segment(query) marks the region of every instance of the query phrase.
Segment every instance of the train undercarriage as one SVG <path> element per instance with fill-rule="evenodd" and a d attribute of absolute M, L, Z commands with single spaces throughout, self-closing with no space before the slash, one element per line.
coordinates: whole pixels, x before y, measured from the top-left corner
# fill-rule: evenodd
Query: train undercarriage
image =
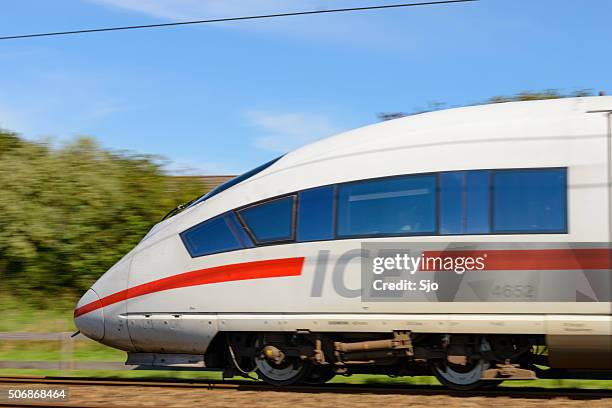
<path fill-rule="evenodd" d="M 435 375 L 441 383 L 453 389 L 468 390 L 484 387 L 493 387 L 507 380 L 527 380 L 541 378 L 547 363 L 545 336 L 527 335 L 467 335 L 416 334 L 406 331 L 398 331 L 391 333 L 312 333 L 308 331 L 299 331 L 295 333 L 220 333 L 212 343 L 205 357 L 207 367 L 216 367 L 224 369 L 224 377 L 240 376 L 249 377 L 255 375 L 270 384 L 281 386 L 300 384 L 323 384 L 337 375 L 348 376 L 354 374 L 380 374 L 393 376 Z"/>

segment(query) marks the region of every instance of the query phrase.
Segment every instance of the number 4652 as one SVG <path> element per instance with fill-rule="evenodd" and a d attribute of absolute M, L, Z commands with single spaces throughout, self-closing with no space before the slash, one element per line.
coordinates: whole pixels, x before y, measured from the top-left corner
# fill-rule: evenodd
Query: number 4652
<path fill-rule="evenodd" d="M 531 285 L 523 285 L 518 284 L 518 285 L 495 285 L 492 291 L 492 295 L 496 297 L 513 298 L 532 298 L 534 295 L 534 287 Z"/>

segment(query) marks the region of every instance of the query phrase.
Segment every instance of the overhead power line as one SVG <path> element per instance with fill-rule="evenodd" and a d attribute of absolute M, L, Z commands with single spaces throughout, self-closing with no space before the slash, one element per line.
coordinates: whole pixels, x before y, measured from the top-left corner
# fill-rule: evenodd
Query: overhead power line
<path fill-rule="evenodd" d="M 7 40 L 22 39 L 38 37 L 84 34 L 88 33 L 153 28 L 213 23 L 237 21 L 276 18 L 294 16 L 303 16 L 308 15 L 363 11 L 398 8 L 456 3 L 474 2 L 479 0 L 446 0 L 444 1 L 434 1 L 414 3 L 408 3 L 384 5 L 361 7 L 345 8 L 284 13 L 235 17 L 212 19 L 174 22 L 168 23 L 153 24 L 126 26 L 86 29 L 67 31 L 39 33 L 18 35 L 4 36 L 0 37 L 0 40 Z"/>

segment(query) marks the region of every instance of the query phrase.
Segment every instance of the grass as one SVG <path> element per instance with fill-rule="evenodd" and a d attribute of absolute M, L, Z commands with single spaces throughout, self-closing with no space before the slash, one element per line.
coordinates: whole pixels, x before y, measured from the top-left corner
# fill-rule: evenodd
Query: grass
<path fill-rule="evenodd" d="M 2 310 L 3 317 L 0 321 L 0 331 L 47 332 L 72 332 L 76 331 L 73 321 L 73 310 L 76 302 L 69 297 L 59 296 L 53 299 L 39 300 L 40 304 L 38 307 L 23 301 L 14 296 L 4 294 L 0 296 L 0 310 Z"/>
<path fill-rule="evenodd" d="M 0 343 L 0 360 L 25 361 L 60 361 L 62 357 L 59 341 L 8 341 Z M 125 352 L 118 350 L 93 342 L 75 342 L 73 346 L 73 357 L 75 361 L 106 361 L 113 362 L 117 361 L 121 362 L 125 361 Z"/>
<path fill-rule="evenodd" d="M 115 379 L 160 379 L 158 380 L 173 379 L 206 380 L 221 380 L 222 376 L 221 372 L 166 371 L 146 371 L 142 370 L 110 371 L 105 371 L 101 370 L 95 371 L 92 370 L 84 371 L 75 370 L 70 372 L 69 377 L 89 377 Z M 0 376 L 11 376 L 15 375 L 28 376 L 66 376 L 66 372 L 59 370 L 45 370 L 23 369 L 0 369 Z"/>
<path fill-rule="evenodd" d="M 54 308 L 42 307 L 38 308 L 24 303 L 13 297 L 3 295 L 0 299 L 0 309 L 5 317 L 0 322 L 0 331 L 55 332 L 63 331 L 67 332 L 76 331 L 72 320 L 73 301 L 65 298 L 54 299 Z M 17 361 L 60 361 L 62 358 L 59 341 L 5 341 L 0 344 L 0 360 Z M 140 379 L 191 379 L 195 380 L 214 379 L 219 380 L 223 377 L 220 372 L 166 371 L 125 370 L 127 371 L 70 371 L 69 375 L 75 377 L 129 378 Z M 426 376 L 393 378 L 381 375 L 358 375 L 348 376 L 337 376 L 330 382 L 335 383 L 395 385 L 438 385 L 439 383 L 434 377 Z M 612 389 L 612 381 L 604 380 L 553 380 L 544 379 L 533 381 L 507 381 L 501 385 L 507 387 L 579 388 L 588 389 Z M 75 361 L 105 361 L 124 362 L 126 353 L 94 342 L 75 342 L 73 349 L 73 357 Z M 58 370 L 0 369 L 0 375 L 66 376 L 67 372 Z"/>

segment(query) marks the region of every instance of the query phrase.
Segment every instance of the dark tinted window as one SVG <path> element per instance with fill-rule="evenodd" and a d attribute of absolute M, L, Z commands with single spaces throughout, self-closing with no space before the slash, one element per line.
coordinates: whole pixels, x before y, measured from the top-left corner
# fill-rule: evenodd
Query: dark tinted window
<path fill-rule="evenodd" d="M 440 234 L 459 234 L 464 232 L 466 222 L 465 215 L 465 172 L 460 171 L 456 172 L 448 172 L 440 174 Z"/>
<path fill-rule="evenodd" d="M 502 170 L 494 172 L 494 231 L 499 232 L 566 232 L 567 228 L 566 221 L 567 200 L 566 191 L 566 169 L 532 169 L 530 170 Z"/>
<path fill-rule="evenodd" d="M 339 236 L 398 235 L 420 234 L 435 233 L 437 229 L 436 220 L 436 175 L 432 175 L 397 177 L 339 185 L 337 219 L 337 232 Z"/>
<path fill-rule="evenodd" d="M 186 231 L 181 234 L 182 239 L 189 252 L 192 257 L 233 250 L 242 248 L 243 246 L 238 237 L 235 236 L 228 224 L 226 216 L 222 215 L 202 223 Z"/>
<path fill-rule="evenodd" d="M 240 216 L 253 235 L 256 241 L 260 243 L 289 240 L 293 239 L 293 214 L 294 196 L 289 196 L 249 207 L 239 212 Z"/>
<path fill-rule="evenodd" d="M 254 244 L 251 239 L 242 226 L 234 212 L 228 212 L 225 216 L 229 226 L 232 231 L 236 237 L 240 240 L 244 247 L 254 247 Z"/>
<path fill-rule="evenodd" d="M 300 192 L 298 198 L 297 242 L 333 239 L 333 209 L 334 189 L 333 185 Z"/>
<path fill-rule="evenodd" d="M 490 210 L 490 171 L 457 171 L 440 173 L 440 234 L 468 234 L 485 233 L 490 231 Z"/>
<path fill-rule="evenodd" d="M 467 223 L 465 231 L 470 234 L 485 233 L 490 232 L 491 228 L 490 224 L 491 176 L 491 171 L 468 171 L 466 177 L 466 202 L 467 206 L 466 211 L 466 221 Z"/>

